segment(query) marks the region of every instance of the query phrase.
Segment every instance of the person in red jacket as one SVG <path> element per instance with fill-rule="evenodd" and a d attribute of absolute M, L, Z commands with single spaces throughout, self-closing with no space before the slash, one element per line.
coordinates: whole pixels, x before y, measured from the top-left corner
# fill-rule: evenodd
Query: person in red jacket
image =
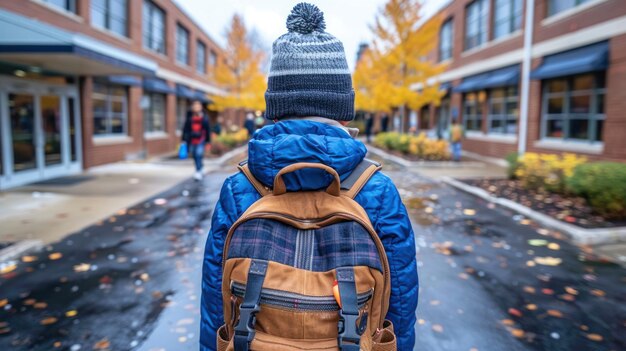
<path fill-rule="evenodd" d="M 188 144 L 190 155 L 193 157 L 196 171 L 193 178 L 199 181 L 203 178 L 203 162 L 204 152 L 206 145 L 210 145 L 211 137 L 209 120 L 207 115 L 204 111 L 202 103 L 197 100 L 192 103 L 191 109 L 187 114 L 182 135 L 182 141 Z"/>

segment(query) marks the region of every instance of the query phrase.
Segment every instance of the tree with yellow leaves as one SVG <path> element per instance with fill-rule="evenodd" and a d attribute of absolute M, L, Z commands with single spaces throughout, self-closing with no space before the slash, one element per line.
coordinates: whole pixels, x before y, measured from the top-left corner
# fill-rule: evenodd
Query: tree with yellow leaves
<path fill-rule="evenodd" d="M 427 60 L 427 56 L 434 48 L 441 21 L 437 17 L 422 24 L 421 7 L 421 0 L 389 0 L 379 12 L 372 27 L 374 37 L 371 47 L 363 56 L 362 61 L 357 64 L 354 80 L 356 88 L 357 106 L 364 108 L 372 108 L 383 111 L 399 110 L 402 120 L 403 129 L 407 129 L 407 109 L 416 110 L 429 103 L 438 103 L 442 96 L 437 82 L 431 82 L 431 78 L 443 71 L 443 66 L 435 64 Z"/>
<path fill-rule="evenodd" d="M 227 41 L 223 59 L 218 60 L 216 67 L 213 73 L 213 80 L 218 87 L 224 90 L 226 94 L 214 97 L 215 108 L 221 111 L 227 108 L 241 108 L 255 110 L 265 110 L 264 94 L 266 89 L 266 78 L 262 70 L 262 66 L 265 55 L 253 41 L 246 28 L 243 19 L 240 15 L 235 14 L 226 33 Z"/>

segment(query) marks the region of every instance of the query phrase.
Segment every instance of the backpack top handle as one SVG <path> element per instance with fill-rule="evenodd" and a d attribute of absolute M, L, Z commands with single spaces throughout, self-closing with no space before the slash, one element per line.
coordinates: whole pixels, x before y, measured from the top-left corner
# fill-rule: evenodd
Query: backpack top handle
<path fill-rule="evenodd" d="M 339 176 L 337 172 L 332 168 L 326 165 L 318 163 L 296 163 L 285 167 L 278 172 L 274 179 L 273 194 L 276 195 L 281 195 L 287 193 L 286 187 L 284 181 L 282 177 L 284 174 L 291 173 L 300 169 L 313 168 L 321 169 L 332 175 L 334 179 L 332 183 L 330 184 L 326 190 L 328 194 L 339 197 L 341 194 L 341 181 Z"/>

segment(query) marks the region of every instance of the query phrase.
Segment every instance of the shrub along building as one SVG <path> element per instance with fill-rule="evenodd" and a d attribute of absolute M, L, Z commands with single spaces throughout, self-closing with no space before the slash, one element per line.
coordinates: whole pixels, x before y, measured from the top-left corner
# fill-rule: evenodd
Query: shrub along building
<path fill-rule="evenodd" d="M 48 178 L 79 172 L 83 169 L 106 163 L 174 151 L 189 101 L 196 98 L 209 103 L 210 95 L 221 93 L 208 78 L 222 51 L 207 34 L 170 0 L 0 0 L 0 125 L 0 189 Z"/>
<path fill-rule="evenodd" d="M 626 0 L 456 0 L 450 2 L 433 17 L 441 20 L 437 49 L 429 56 L 429 60 L 446 64 L 446 71 L 438 76 L 437 80 L 445 94 L 439 106 L 426 106 L 418 112 L 420 130 L 447 130 L 452 119 L 458 118 L 466 128 L 464 148 L 468 152 L 501 160 L 510 152 L 573 152 L 595 159 L 626 161 L 626 49 Z"/>

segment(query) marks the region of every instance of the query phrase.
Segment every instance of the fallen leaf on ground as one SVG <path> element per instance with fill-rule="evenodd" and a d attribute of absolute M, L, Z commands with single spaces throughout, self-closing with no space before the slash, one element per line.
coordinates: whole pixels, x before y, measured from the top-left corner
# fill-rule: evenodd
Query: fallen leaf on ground
<path fill-rule="evenodd" d="M 8 299 L 0 299 L 0 308 L 1 308 L 7 305 L 8 303 Z"/>
<path fill-rule="evenodd" d="M 442 325 L 438 324 L 434 324 L 432 327 L 432 330 L 439 333 L 442 333 L 443 331 L 444 330 Z"/>
<path fill-rule="evenodd" d="M 37 302 L 39 303 L 35 303 L 33 307 L 37 309 L 44 309 L 48 307 L 47 303 L 43 302 Z"/>
<path fill-rule="evenodd" d="M 599 297 L 603 297 L 607 294 L 603 291 L 598 289 L 594 289 L 590 291 L 592 295 Z"/>
<path fill-rule="evenodd" d="M 515 322 L 513 320 L 509 319 L 505 319 L 501 321 L 502 324 L 507 326 L 511 326 L 515 324 Z"/>
<path fill-rule="evenodd" d="M 37 260 L 38 259 L 37 256 L 23 256 L 22 258 L 22 262 L 28 263 L 29 262 L 33 262 Z"/>
<path fill-rule="evenodd" d="M 0 265 L 0 274 L 3 274 L 8 273 L 13 271 L 17 268 L 17 264 L 13 263 L 11 263 L 4 265 Z"/>
<path fill-rule="evenodd" d="M 511 329 L 511 331 L 510 331 L 513 336 L 517 338 L 521 338 L 524 337 L 525 333 L 522 329 L 513 328 L 515 329 Z"/>
<path fill-rule="evenodd" d="M 104 350 L 109 348 L 110 347 L 110 343 L 106 338 L 99 341 L 95 344 L 94 345 L 93 349 L 96 350 Z"/>
<path fill-rule="evenodd" d="M 521 317 L 523 316 L 522 312 L 515 308 L 509 308 L 508 311 L 508 313 L 514 316 L 522 318 Z"/>
<path fill-rule="evenodd" d="M 57 260 L 61 258 L 62 258 L 63 255 L 61 253 L 57 252 L 53 253 L 52 253 L 47 257 L 51 260 Z"/>
<path fill-rule="evenodd" d="M 477 212 L 473 209 L 464 209 L 463 212 L 464 215 L 469 216 L 474 216 L 476 213 Z"/>
<path fill-rule="evenodd" d="M 523 289 L 526 293 L 534 294 L 536 293 L 536 289 L 534 287 L 530 286 L 524 286 Z"/>
<path fill-rule="evenodd" d="M 558 250 L 560 249 L 560 245 L 556 243 L 550 243 L 546 246 L 550 249 L 553 250 Z"/>
<path fill-rule="evenodd" d="M 537 309 L 537 305 L 535 304 L 528 304 L 524 307 L 527 309 L 531 311 L 533 311 Z"/>
<path fill-rule="evenodd" d="M 91 267 L 91 265 L 87 263 L 82 263 L 77 265 L 76 266 L 75 264 L 73 268 L 75 272 L 84 272 L 89 271 L 89 270 Z"/>
<path fill-rule="evenodd" d="M 586 335 L 588 339 L 592 340 L 593 341 L 599 342 L 603 341 L 603 336 L 598 334 L 591 333 Z"/>
<path fill-rule="evenodd" d="M 67 311 L 65 314 L 66 317 L 73 317 L 77 315 L 77 310 L 69 310 L 71 311 Z"/>
<path fill-rule="evenodd" d="M 548 244 L 548 241 L 544 239 L 530 239 L 532 240 L 528 240 L 528 244 L 532 246 L 544 246 Z"/>
<path fill-rule="evenodd" d="M 547 314 L 553 317 L 560 318 L 564 317 L 563 316 L 562 312 L 561 312 L 557 310 L 551 309 L 547 311 Z"/>
<path fill-rule="evenodd" d="M 53 317 L 47 317 L 41 320 L 40 319 L 40 324 L 43 325 L 49 325 L 53 324 L 57 322 L 57 318 Z"/>
<path fill-rule="evenodd" d="M 575 289 L 571 287 L 567 286 L 566 285 L 565 290 L 568 294 L 574 295 L 578 295 L 578 291 Z"/>
<path fill-rule="evenodd" d="M 562 263 L 562 259 L 561 258 L 549 257 L 536 257 L 535 256 L 534 261 L 538 264 L 549 266 L 556 266 L 561 264 Z"/>

